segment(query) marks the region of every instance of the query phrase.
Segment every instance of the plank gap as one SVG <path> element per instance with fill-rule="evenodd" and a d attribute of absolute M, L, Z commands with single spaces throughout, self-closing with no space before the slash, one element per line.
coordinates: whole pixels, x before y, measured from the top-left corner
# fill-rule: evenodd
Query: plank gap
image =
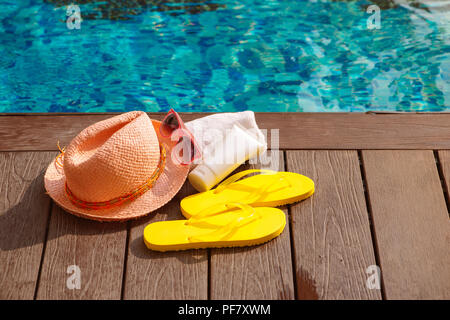
<path fill-rule="evenodd" d="M 282 149 L 284 150 L 280 150 L 283 156 L 283 160 L 282 158 L 283 163 L 283 167 L 284 169 L 277 171 L 288 171 L 287 160 L 286 155 L 287 157 L 286 151 L 288 150 Z M 286 210 L 288 220 L 289 218 L 289 222 L 290 224 L 291 209 L 291 205 L 286 205 Z M 292 230 L 291 228 L 290 230 Z"/>
<path fill-rule="evenodd" d="M 295 257 L 295 252 L 293 236 L 293 227 L 291 209 L 291 205 L 287 205 L 287 218 L 289 225 L 290 235 L 290 239 L 291 259 L 292 267 L 293 273 L 292 271 L 294 295 L 294 300 L 298 300 L 298 297 L 296 271 L 297 269 Z M 285 170 L 288 170 L 287 161 L 287 155 L 285 150 L 283 150 L 283 156 L 284 166 Z"/>
<path fill-rule="evenodd" d="M 439 157 L 438 150 L 433 150 L 433 152 L 435 159 L 438 172 L 441 183 L 442 188 L 446 205 L 449 216 L 450 218 L 450 212 L 449 193 L 449 187 L 446 182 L 444 173 L 443 172 L 442 164 Z"/>
<path fill-rule="evenodd" d="M 364 163 L 361 150 L 358 150 L 357 154 L 358 154 L 361 176 L 363 186 L 364 194 L 369 222 L 371 237 L 374 250 L 374 254 L 376 263 L 380 269 L 380 273 L 381 294 L 382 300 L 386 300 L 385 291 L 384 281 L 381 263 L 380 262 L 379 250 L 377 240 L 373 219 L 372 210 L 366 177 L 366 173 L 364 167 Z"/>
<path fill-rule="evenodd" d="M 49 210 L 47 218 L 45 233 L 44 238 L 42 253 L 38 271 L 38 274 L 34 293 L 33 300 L 36 300 L 40 281 L 43 264 L 45 254 L 50 224 L 50 220 L 52 215 L 52 209 L 54 204 L 51 200 L 49 206 L 48 210 Z"/>
<path fill-rule="evenodd" d="M 126 278 L 126 274 L 128 257 L 128 252 L 130 236 L 130 221 L 127 221 L 126 224 L 127 224 L 126 231 L 126 240 L 125 245 L 124 260 L 122 278 L 122 283 L 120 300 L 124 300 L 124 295 Z"/>
<path fill-rule="evenodd" d="M 291 206 L 289 205 L 287 209 L 288 215 L 287 217 L 289 225 L 290 231 L 290 238 L 291 258 L 292 267 L 293 273 L 292 271 L 294 295 L 294 300 L 300 300 L 298 299 L 297 282 L 297 271 L 296 273 L 297 268 L 295 256 L 295 249 L 294 245 L 293 232 L 292 233 L 293 227 L 291 210 Z"/>
<path fill-rule="evenodd" d="M 207 277 L 207 300 L 211 300 L 211 250 L 209 247 L 207 250 L 207 268 L 208 272 Z"/>

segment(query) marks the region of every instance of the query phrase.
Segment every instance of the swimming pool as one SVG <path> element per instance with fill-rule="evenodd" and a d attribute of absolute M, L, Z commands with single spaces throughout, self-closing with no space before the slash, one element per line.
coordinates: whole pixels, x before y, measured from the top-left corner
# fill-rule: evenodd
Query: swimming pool
<path fill-rule="evenodd" d="M 129 1 L 1 0 L 0 5 L 0 112 L 92 112 L 140 110 L 151 111 L 166 111 L 172 107 L 180 111 L 236 111 L 248 109 L 256 111 L 359 111 L 378 110 L 401 111 L 450 111 L 450 11 L 443 1 L 430 3 L 428 9 L 419 3 L 396 5 L 390 0 L 371 2 L 366 1 L 290 0 L 215 0 Z M 72 3 L 79 4 L 82 19 L 79 30 L 67 23 L 66 6 Z M 380 6 L 380 29 L 368 29 L 368 20 L 373 14 L 365 11 L 372 3 Z"/>

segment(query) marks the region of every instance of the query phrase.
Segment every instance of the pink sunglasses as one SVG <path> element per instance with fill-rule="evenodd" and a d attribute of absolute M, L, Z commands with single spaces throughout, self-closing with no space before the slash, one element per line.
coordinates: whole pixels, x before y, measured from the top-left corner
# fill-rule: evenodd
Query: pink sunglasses
<path fill-rule="evenodd" d="M 185 127 L 184 123 L 178 114 L 175 110 L 171 109 L 162 121 L 159 129 L 161 136 L 166 137 L 174 137 L 172 136 L 176 131 L 176 135 L 178 139 L 177 144 L 181 144 L 182 147 L 179 156 L 180 163 L 184 165 L 188 165 L 197 159 L 201 158 L 201 152 L 199 147 L 190 131 Z"/>

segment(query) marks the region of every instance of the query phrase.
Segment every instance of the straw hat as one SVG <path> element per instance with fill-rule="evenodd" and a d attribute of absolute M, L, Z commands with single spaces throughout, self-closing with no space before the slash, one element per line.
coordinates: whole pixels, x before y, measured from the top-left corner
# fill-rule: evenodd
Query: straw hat
<path fill-rule="evenodd" d="M 171 152 L 176 143 L 164 140 L 159 134 L 159 121 L 151 120 L 146 113 L 139 111 L 133 111 L 96 123 L 85 129 L 68 145 L 62 157 L 58 157 L 50 163 L 45 175 L 45 187 L 49 195 L 56 203 L 67 211 L 80 217 L 103 221 L 118 221 L 141 217 L 161 207 L 174 197 L 185 181 L 189 170 L 189 165 L 180 165 L 172 161 Z"/>

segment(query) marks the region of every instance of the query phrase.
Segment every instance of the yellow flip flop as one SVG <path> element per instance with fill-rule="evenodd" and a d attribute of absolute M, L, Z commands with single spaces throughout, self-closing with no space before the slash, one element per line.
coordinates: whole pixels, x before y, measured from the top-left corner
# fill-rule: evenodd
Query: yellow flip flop
<path fill-rule="evenodd" d="M 150 249 L 158 251 L 167 251 L 219 247 L 224 247 L 247 246 L 261 244 L 271 240 L 281 234 L 284 229 L 286 222 L 286 218 L 283 211 L 276 208 L 264 207 L 254 208 L 244 204 L 232 203 L 227 205 L 229 211 L 218 214 L 212 214 L 207 210 L 188 220 L 162 221 L 149 224 L 145 227 L 143 236 L 146 246 Z"/>
<path fill-rule="evenodd" d="M 253 169 L 240 172 L 228 178 L 218 185 L 215 189 L 191 195 L 182 199 L 180 205 L 182 213 L 187 219 L 208 208 L 214 207 L 215 213 L 227 210 L 226 203 L 235 202 L 248 204 L 254 207 L 275 207 L 300 201 L 306 199 L 314 193 L 314 182 L 309 178 L 298 173 L 286 172 L 279 172 L 270 170 Z M 240 180 L 238 180 L 252 173 L 263 173 Z"/>

